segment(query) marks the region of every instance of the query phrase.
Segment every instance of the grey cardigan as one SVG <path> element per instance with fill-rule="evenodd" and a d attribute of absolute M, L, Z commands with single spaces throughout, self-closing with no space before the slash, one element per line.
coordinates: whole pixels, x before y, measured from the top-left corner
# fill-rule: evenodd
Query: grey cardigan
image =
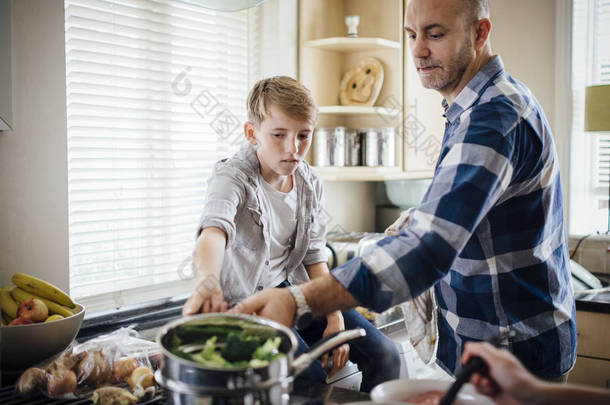
<path fill-rule="evenodd" d="M 216 227 L 221 229 L 227 234 L 227 242 L 222 265 L 220 282 L 224 297 L 229 305 L 233 305 L 259 291 L 273 286 L 262 285 L 263 275 L 270 263 L 270 233 L 268 223 L 269 214 L 265 210 L 264 205 L 260 203 L 263 191 L 259 181 L 260 166 L 253 147 L 247 143 L 232 157 L 216 162 L 212 176 L 208 181 L 207 191 L 198 234 L 206 227 Z M 295 233 L 290 241 L 292 246 L 285 269 L 290 284 L 299 284 L 310 280 L 304 266 L 326 261 L 325 239 L 326 223 L 323 208 L 323 184 L 307 163 L 303 162 L 297 166 L 295 174 L 295 185 L 297 189 L 297 225 Z"/>

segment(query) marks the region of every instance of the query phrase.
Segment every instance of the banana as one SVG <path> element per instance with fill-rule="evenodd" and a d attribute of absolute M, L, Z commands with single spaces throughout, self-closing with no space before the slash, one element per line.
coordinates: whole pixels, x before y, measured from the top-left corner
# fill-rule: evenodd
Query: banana
<path fill-rule="evenodd" d="M 17 317 L 17 312 L 18 304 L 13 298 L 10 293 L 13 287 L 5 287 L 0 290 L 0 294 L 2 310 L 4 312 L 13 319 Z"/>
<path fill-rule="evenodd" d="M 28 292 L 18 287 L 12 287 L 11 294 L 14 299 L 20 303 L 26 300 L 31 298 L 35 298 L 39 299 L 44 302 L 47 306 L 50 314 L 56 313 L 61 315 L 67 317 L 74 315 L 74 313 L 68 308 L 64 306 L 43 297 L 38 296 L 34 294 Z"/>
<path fill-rule="evenodd" d="M 9 315 L 8 315 L 5 313 L 3 311 L 0 317 L 1 322 L 2 320 L 2 325 L 5 326 L 9 325 L 9 324 L 12 320 Z"/>
<path fill-rule="evenodd" d="M 59 304 L 70 308 L 74 308 L 75 304 L 71 298 L 64 292 L 60 289 L 49 283 L 27 274 L 19 273 L 15 273 L 12 277 L 12 281 L 15 285 L 28 292 L 44 298 L 46 298 Z"/>

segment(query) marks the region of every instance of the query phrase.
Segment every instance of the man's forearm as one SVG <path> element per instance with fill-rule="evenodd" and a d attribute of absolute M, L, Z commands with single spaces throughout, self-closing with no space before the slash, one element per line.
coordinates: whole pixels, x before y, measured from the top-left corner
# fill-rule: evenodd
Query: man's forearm
<path fill-rule="evenodd" d="M 322 316 L 334 311 L 348 309 L 358 305 L 358 303 L 346 289 L 330 274 L 326 274 L 318 277 L 309 282 L 302 285 L 301 287 L 314 316 L 315 317 Z"/>
<path fill-rule="evenodd" d="M 312 280 L 329 275 L 330 273 L 326 262 L 321 262 L 306 266 L 307 271 L 310 278 Z M 327 314 L 329 321 L 338 319 L 337 317 L 341 318 L 341 311 L 332 311 Z M 343 322 L 341 319 L 341 323 Z"/>

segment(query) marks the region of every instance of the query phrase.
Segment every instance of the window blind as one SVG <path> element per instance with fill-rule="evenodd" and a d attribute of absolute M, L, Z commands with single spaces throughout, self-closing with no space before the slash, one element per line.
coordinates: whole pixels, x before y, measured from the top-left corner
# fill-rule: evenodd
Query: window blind
<path fill-rule="evenodd" d="M 606 231 L 608 224 L 608 188 L 610 177 L 610 136 L 605 133 L 585 133 L 584 124 L 585 88 L 590 85 L 608 83 L 610 69 L 608 49 L 610 17 L 610 0 L 573 0 L 572 15 L 572 104 L 573 108 L 571 136 L 570 191 L 570 233 L 584 234 L 596 231 Z"/>
<path fill-rule="evenodd" d="M 65 0 L 65 19 L 69 208 L 70 294 L 76 299 L 89 296 L 152 286 L 179 280 L 185 276 L 204 197 L 206 182 L 215 161 L 230 154 L 238 147 L 242 124 L 246 117 L 245 102 L 250 85 L 258 74 L 252 55 L 258 53 L 258 11 L 254 9 L 230 13 L 213 11 L 180 1 L 157 0 Z"/>
<path fill-rule="evenodd" d="M 591 57 L 592 63 L 591 84 L 610 84 L 610 41 L 610 0 L 596 0 L 594 14 L 592 54 Z M 596 159 L 595 178 L 595 194 L 600 196 L 600 200 L 608 200 L 608 188 L 610 185 L 610 134 L 606 133 L 597 134 L 595 148 Z M 607 203 L 603 204 L 604 208 L 608 207 Z"/>

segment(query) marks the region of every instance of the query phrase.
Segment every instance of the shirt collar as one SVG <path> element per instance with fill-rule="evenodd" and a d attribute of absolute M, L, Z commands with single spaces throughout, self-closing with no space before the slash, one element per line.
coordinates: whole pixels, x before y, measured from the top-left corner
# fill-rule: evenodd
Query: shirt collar
<path fill-rule="evenodd" d="M 450 106 L 444 98 L 442 101 L 442 105 L 445 111 L 444 115 L 451 124 L 466 110 L 471 107 L 480 96 L 481 91 L 495 76 L 504 71 L 504 66 L 500 55 L 495 55 L 471 80 L 458 95 Z"/>

